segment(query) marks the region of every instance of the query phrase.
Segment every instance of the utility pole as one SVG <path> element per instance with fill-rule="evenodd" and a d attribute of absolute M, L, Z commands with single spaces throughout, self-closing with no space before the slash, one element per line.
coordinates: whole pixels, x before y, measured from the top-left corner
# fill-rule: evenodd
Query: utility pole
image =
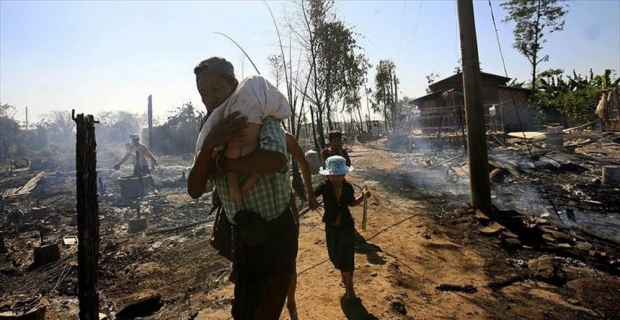
<path fill-rule="evenodd" d="M 473 5 L 473 0 L 456 0 L 457 6 L 462 58 L 462 69 L 467 130 L 471 201 L 474 208 L 479 209 L 487 213 L 491 213 L 490 181 L 489 177 L 485 122 L 482 96 L 481 81 Z"/>
<path fill-rule="evenodd" d="M 25 107 L 25 116 L 26 120 L 25 118 L 26 131 L 30 130 L 29 129 L 28 113 L 28 107 Z"/>

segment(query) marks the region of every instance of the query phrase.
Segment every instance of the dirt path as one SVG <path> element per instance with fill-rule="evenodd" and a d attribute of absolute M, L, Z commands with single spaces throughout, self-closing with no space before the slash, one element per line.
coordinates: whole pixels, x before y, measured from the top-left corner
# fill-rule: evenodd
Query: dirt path
<path fill-rule="evenodd" d="M 601 315 L 575 302 L 568 302 L 565 290 L 542 282 L 525 279 L 509 280 L 520 273 L 521 266 L 513 266 L 505 261 L 510 256 L 495 243 L 477 235 L 474 228 L 459 224 L 458 219 L 448 227 L 433 218 L 432 212 L 455 209 L 448 206 L 442 207 L 440 199 L 435 199 L 394 177 L 382 172 L 395 172 L 401 164 L 397 154 L 356 145 L 352 154 L 356 170 L 346 178 L 357 186 L 368 186 L 372 193 L 367 230 L 361 228 L 362 207 L 353 208 L 352 212 L 359 232 L 355 258 L 356 269 L 354 278 L 356 292 L 360 299 L 348 302 L 341 299 L 345 290 L 339 285 L 340 277 L 327 258 L 323 227 L 320 217 L 323 211 L 311 212 L 302 218 L 299 243 L 297 302 L 300 319 L 530 319 L 561 319 L 596 318 Z M 217 310 L 204 308 L 195 319 L 229 319 L 230 307 Z M 232 285 L 227 285 L 209 293 L 210 297 L 231 298 Z M 500 290 L 492 290 L 488 284 L 506 281 Z M 457 286 L 444 291 L 435 289 L 442 284 Z M 285 309 L 281 319 L 290 319 Z"/>

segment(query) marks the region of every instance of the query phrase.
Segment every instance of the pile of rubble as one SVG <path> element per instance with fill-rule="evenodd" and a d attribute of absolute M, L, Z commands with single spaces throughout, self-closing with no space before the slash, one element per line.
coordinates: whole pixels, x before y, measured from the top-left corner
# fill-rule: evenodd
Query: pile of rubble
<path fill-rule="evenodd" d="M 40 315 L 44 317 L 46 307 L 49 315 L 51 301 L 54 308 L 75 313 L 77 306 L 77 216 L 76 207 L 75 172 L 46 172 L 25 168 L 8 173 L 0 173 L 0 187 L 2 191 L 0 202 L 0 277 L 0 317 L 31 311 L 33 319 Z M 143 242 L 159 240 L 159 245 L 173 245 L 167 240 L 172 232 L 176 233 L 179 242 L 188 237 L 197 236 L 199 232 L 205 233 L 212 218 L 206 215 L 210 207 L 210 196 L 206 195 L 198 201 L 191 200 L 186 194 L 185 172 L 191 164 L 190 160 L 161 156 L 159 169 L 155 174 L 157 193 L 152 189 L 147 189 L 147 193 L 131 199 L 122 198 L 118 179 L 127 172 L 114 171 L 110 168 L 99 168 L 98 175 L 100 179 L 99 212 L 101 247 L 100 281 L 106 282 L 115 279 L 118 271 L 150 254 L 156 244 L 145 246 Z"/>
<path fill-rule="evenodd" d="M 568 230 L 551 222 L 547 217 L 537 217 L 526 214 L 521 214 L 513 210 L 500 210 L 496 208 L 488 216 L 479 210 L 468 211 L 485 227 L 478 228 L 480 233 L 489 236 L 495 236 L 501 239 L 503 245 L 510 250 L 529 249 L 547 252 L 553 252 L 557 255 L 575 258 L 603 269 L 613 274 L 620 275 L 620 257 L 617 252 L 606 252 L 610 244 L 601 239 L 587 239 L 574 230 Z"/>

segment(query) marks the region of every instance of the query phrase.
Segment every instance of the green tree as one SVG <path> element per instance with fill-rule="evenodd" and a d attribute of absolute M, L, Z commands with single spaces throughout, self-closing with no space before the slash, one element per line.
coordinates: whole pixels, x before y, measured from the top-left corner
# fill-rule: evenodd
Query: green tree
<path fill-rule="evenodd" d="M 75 122 L 73 121 L 71 111 L 67 110 L 62 111 L 54 110 L 44 115 L 44 117 L 39 124 L 44 127 L 46 132 L 48 141 L 50 141 L 56 151 L 66 151 L 73 150 L 75 146 Z"/>
<path fill-rule="evenodd" d="M 13 117 L 16 111 L 15 107 L 7 103 L 3 104 L 0 103 L 0 161 L 5 162 L 11 162 L 11 155 L 16 155 L 17 149 L 20 144 L 18 140 L 20 139 L 21 133 L 18 122 L 13 119 Z"/>
<path fill-rule="evenodd" d="M 97 126 L 97 144 L 103 147 L 114 146 L 127 143 L 131 134 L 140 134 L 142 128 L 146 121 L 145 116 L 124 111 L 104 111 L 95 116 L 99 123 Z"/>
<path fill-rule="evenodd" d="M 362 132 L 364 131 L 362 125 L 364 121 L 361 114 L 362 98 L 361 91 L 364 90 L 366 80 L 367 71 L 372 67 L 364 55 L 361 54 L 356 56 L 349 56 L 345 63 L 348 64 L 347 68 L 344 91 L 343 110 L 351 116 L 351 122 L 353 123 L 356 116 L 357 116 L 360 122 L 356 122 L 358 131 Z"/>
<path fill-rule="evenodd" d="M 165 138 L 168 145 L 175 147 L 168 153 L 193 153 L 195 145 L 195 140 L 187 138 L 197 135 L 195 134 L 200 131 L 200 126 L 202 118 L 206 115 L 205 112 L 195 109 L 191 101 L 188 101 L 173 111 L 171 111 L 167 121 L 163 126 L 167 131 Z"/>
<path fill-rule="evenodd" d="M 564 18 L 568 11 L 568 5 L 565 0 L 509 0 L 500 5 L 507 11 L 507 15 L 502 22 L 515 22 L 515 27 L 513 33 L 516 39 L 512 46 L 520 53 L 526 57 L 530 63 L 532 68 L 531 77 L 532 84 L 531 85 L 533 94 L 536 89 L 537 69 L 539 64 L 549 60 L 549 56 L 540 54 L 543 48 L 543 44 L 547 42 L 545 35 L 546 32 L 551 33 L 558 31 L 562 31 L 565 23 Z"/>
<path fill-rule="evenodd" d="M 559 113 L 575 120 L 582 121 L 587 121 L 595 117 L 594 112 L 601 96 L 601 89 L 607 88 L 611 83 L 611 70 L 607 70 L 601 75 L 594 75 L 591 69 L 589 76 L 583 76 L 574 72 L 564 78 L 563 72 L 558 74 L 558 70 L 550 70 L 552 71 L 542 73 L 539 79 L 540 85 L 537 93 L 538 103 L 541 107 L 541 112 Z"/>
<path fill-rule="evenodd" d="M 376 68 L 374 98 L 375 103 L 373 106 L 374 112 L 380 112 L 384 115 L 385 121 L 385 130 L 388 131 L 388 124 L 389 122 L 393 129 L 397 118 L 396 106 L 398 99 L 398 87 L 399 81 L 395 73 L 396 66 L 392 60 L 388 59 L 380 61 Z"/>
<path fill-rule="evenodd" d="M 12 118 L 14 115 L 16 111 L 15 107 L 7 103 L 3 104 L 0 103 L 0 118 Z"/>

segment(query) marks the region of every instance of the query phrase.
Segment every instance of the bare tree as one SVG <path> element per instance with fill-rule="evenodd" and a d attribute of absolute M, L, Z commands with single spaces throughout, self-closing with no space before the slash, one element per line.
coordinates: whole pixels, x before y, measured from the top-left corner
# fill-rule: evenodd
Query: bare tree
<path fill-rule="evenodd" d="M 325 122 L 328 129 L 333 129 L 334 125 L 331 116 L 340 103 L 345 104 L 346 98 L 355 96 L 352 92 L 359 89 L 363 83 L 362 79 L 368 68 L 368 64 L 356 40 L 358 36 L 342 21 L 337 18 L 333 10 L 334 0 L 315 0 L 305 1 L 297 2 L 296 11 L 297 16 L 289 22 L 290 33 L 300 47 L 306 60 L 308 71 L 307 86 L 303 91 L 303 96 L 311 105 L 310 110 L 313 121 L 313 131 L 318 137 L 316 144 L 317 150 L 325 146 L 324 127 Z"/>

